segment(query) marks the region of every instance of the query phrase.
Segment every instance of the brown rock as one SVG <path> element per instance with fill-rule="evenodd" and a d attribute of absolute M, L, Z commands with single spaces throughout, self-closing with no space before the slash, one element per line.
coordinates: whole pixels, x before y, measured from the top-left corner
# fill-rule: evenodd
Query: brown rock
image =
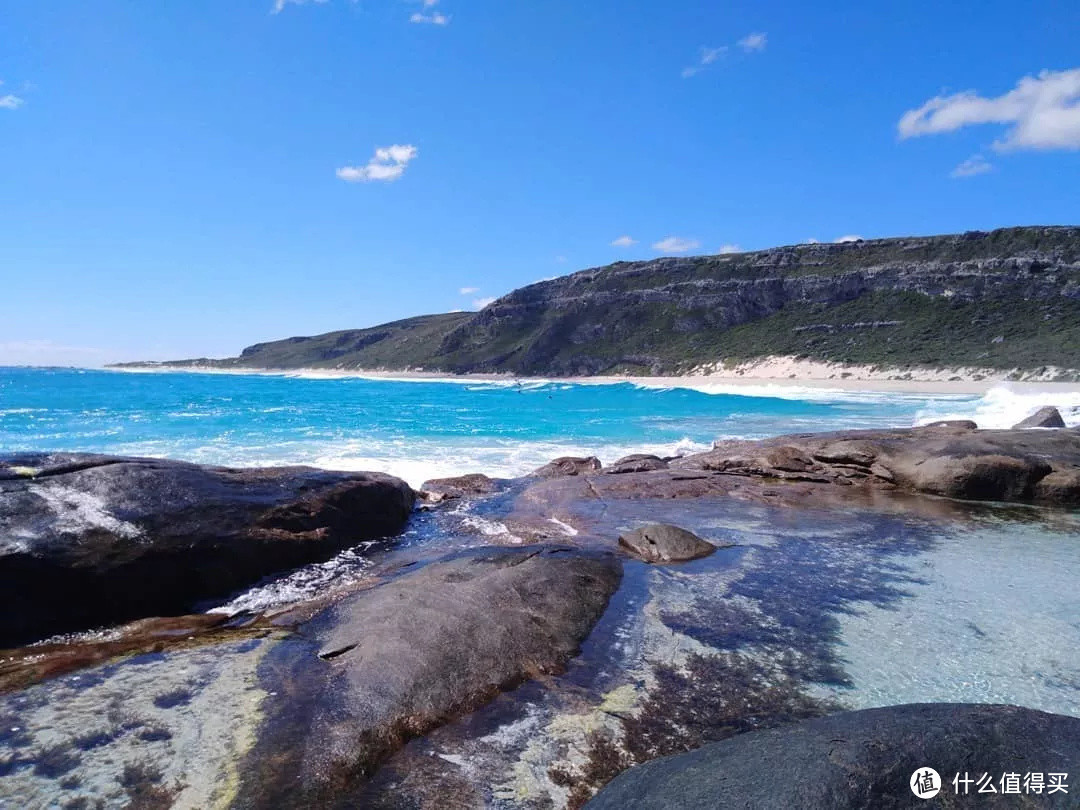
<path fill-rule="evenodd" d="M 900 485 L 918 492 L 972 500 L 1019 501 L 1031 498 L 1036 483 L 1050 473 L 1052 469 L 1048 463 L 1034 458 L 1016 457 L 999 454 L 964 456 L 934 456 L 929 458 L 894 460 L 890 466 L 895 481 Z"/>
<path fill-rule="evenodd" d="M 789 472 L 805 472 L 814 469 L 816 465 L 811 457 L 800 448 L 787 445 L 768 449 L 764 455 L 764 460 L 767 466 L 779 470 Z"/>
<path fill-rule="evenodd" d="M 1080 502 L 1080 469 L 1073 468 L 1071 469 L 1054 471 L 1036 483 L 1034 489 L 1035 499 L 1042 502 L 1057 504 L 1075 504 Z"/>

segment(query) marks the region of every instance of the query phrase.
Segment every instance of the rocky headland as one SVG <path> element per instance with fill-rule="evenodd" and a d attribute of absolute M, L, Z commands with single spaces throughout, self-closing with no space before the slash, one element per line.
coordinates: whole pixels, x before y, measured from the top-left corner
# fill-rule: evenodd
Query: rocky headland
<path fill-rule="evenodd" d="M 848 368 L 849 375 L 887 367 L 891 376 L 963 368 L 969 375 L 1050 380 L 1080 380 L 1080 227 L 1021 227 L 953 235 L 867 240 L 838 244 L 806 244 L 735 254 L 619 262 L 532 284 L 506 294 L 477 312 L 422 316 L 371 327 L 254 344 L 236 357 L 125 364 L 130 367 L 235 370 L 385 370 L 571 377 L 609 374 L 672 375 L 707 369 L 715 371 L 780 356 Z"/>
<path fill-rule="evenodd" d="M 854 646 L 840 654 L 841 629 L 859 612 L 901 610 L 928 579 L 906 562 L 961 548 L 983 563 L 1001 563 L 998 547 L 965 540 L 973 526 L 1013 544 L 1012 528 L 1035 524 L 1046 537 L 1075 538 L 1080 491 L 1080 430 L 1052 426 L 983 431 L 970 422 L 948 422 L 919 428 L 790 435 L 759 441 L 721 442 L 707 452 L 674 458 L 635 454 L 604 467 L 597 458 L 560 458 L 520 480 L 495 480 L 480 473 L 428 482 L 417 492 L 390 476 L 293 468 L 234 470 L 155 460 L 62 454 L 6 457 L 0 464 L 0 572 L 6 652 L 0 653 L 0 803 L 22 796 L 32 805 L 68 807 L 512 807 L 738 806 L 907 807 L 909 773 L 925 763 L 945 771 L 1020 767 L 1080 773 L 1080 719 L 1068 684 L 1080 675 L 1058 652 L 1035 666 L 1033 702 L 1050 713 L 1005 706 L 945 705 L 957 687 L 926 685 L 920 693 L 938 704 L 849 711 L 876 705 Z M 958 644 L 973 668 L 1005 656 L 990 613 Z M 364 562 L 331 588 L 321 583 L 343 554 Z M 282 594 L 258 610 L 230 607 L 237 592 Z M 998 611 L 1025 610 L 1026 600 L 1003 592 L 987 594 Z M 1006 563 L 1016 583 L 1024 577 L 1020 552 Z M 913 677 L 931 678 L 912 646 Z M 1000 703 L 969 687 L 967 703 Z M 47 638 L 106 625 L 103 631 Z"/>

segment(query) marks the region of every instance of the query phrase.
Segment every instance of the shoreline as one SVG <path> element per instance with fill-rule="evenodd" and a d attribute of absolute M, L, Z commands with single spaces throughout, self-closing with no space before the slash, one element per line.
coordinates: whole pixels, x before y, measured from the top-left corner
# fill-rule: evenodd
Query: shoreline
<path fill-rule="evenodd" d="M 995 388 L 1005 388 L 1018 393 L 1047 394 L 1080 392 L 1080 381 L 1063 381 L 1043 378 L 1009 379 L 1013 372 L 976 369 L 952 369 L 882 370 L 856 366 L 842 366 L 783 358 L 772 358 L 720 371 L 712 368 L 683 375 L 641 376 L 632 375 L 546 376 L 529 377 L 504 373 L 472 373 L 458 374 L 417 370 L 402 371 L 310 368 L 280 369 L 234 367 L 228 369 L 199 366 L 107 366 L 100 370 L 130 373 L 185 373 L 260 376 L 283 376 L 310 379 L 360 379 L 411 382 L 535 384 L 540 383 L 558 383 L 584 385 L 632 384 L 656 389 L 673 388 L 699 390 L 709 393 L 724 393 L 723 388 L 746 389 L 746 395 L 769 395 L 767 389 L 810 389 L 821 391 L 948 395 L 957 396 L 983 395 Z"/>

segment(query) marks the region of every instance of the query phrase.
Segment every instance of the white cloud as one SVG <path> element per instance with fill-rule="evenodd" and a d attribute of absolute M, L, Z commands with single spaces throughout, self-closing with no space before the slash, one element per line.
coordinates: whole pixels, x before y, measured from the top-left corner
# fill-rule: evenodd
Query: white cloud
<path fill-rule="evenodd" d="M 335 174 L 341 179 L 350 182 L 363 182 L 378 181 L 391 182 L 401 178 L 409 162 L 417 156 L 419 150 L 413 145 L 395 145 L 377 148 L 374 155 L 365 166 L 348 166 L 337 169 Z"/>
<path fill-rule="evenodd" d="M 567 262 L 568 260 L 566 256 L 563 255 L 559 255 L 555 257 L 555 261 L 558 263 L 562 264 Z"/>
<path fill-rule="evenodd" d="M 459 291 L 459 295 L 470 295 L 474 294 L 478 292 L 480 288 L 476 287 L 466 286 L 468 287 L 461 287 Z"/>
<path fill-rule="evenodd" d="M 993 147 L 999 151 L 1018 149 L 1080 149 L 1080 68 L 1063 71 L 1043 71 L 1035 77 L 1023 77 L 1011 91 L 994 98 L 985 98 L 971 90 L 947 96 L 936 96 L 918 108 L 905 112 L 897 125 L 901 139 L 953 131 L 966 126 L 995 123 L 1011 125 Z"/>
<path fill-rule="evenodd" d="M 637 240 L 628 235 L 624 235 L 617 238 L 610 243 L 611 246 L 618 247 L 629 247 L 637 244 Z"/>
<path fill-rule="evenodd" d="M 820 244 L 820 240 L 819 240 L 815 238 L 809 238 L 804 241 L 804 244 Z"/>
<path fill-rule="evenodd" d="M 737 244 L 728 243 L 721 246 L 717 252 L 718 255 L 734 254 L 742 252 L 742 248 Z"/>
<path fill-rule="evenodd" d="M 700 247 L 700 242 L 694 239 L 688 239 L 675 236 L 669 236 L 653 244 L 652 247 L 659 252 L 668 253 L 684 253 Z"/>
<path fill-rule="evenodd" d="M 429 24 L 443 26 L 448 25 L 451 17 L 436 11 L 429 14 L 425 14 L 421 12 L 414 12 L 409 19 L 410 23 Z"/>
<path fill-rule="evenodd" d="M 708 65 L 713 63 L 729 49 L 725 46 L 715 48 L 703 47 L 701 51 L 700 65 Z"/>
<path fill-rule="evenodd" d="M 21 106 L 25 102 L 22 98 L 13 94 L 6 94 L 0 97 L 0 109 L 7 109 L 14 110 Z M 0 79 L 0 87 L 4 82 Z"/>
<path fill-rule="evenodd" d="M 855 242 L 863 240 L 863 237 L 859 235 L 845 235 L 835 239 L 834 243 L 838 244 Z"/>
<path fill-rule="evenodd" d="M 497 300 L 495 297 L 487 297 L 483 298 L 480 298 L 473 301 L 473 307 L 478 310 L 483 309 Z"/>
<path fill-rule="evenodd" d="M 714 47 L 701 47 L 698 60 L 695 65 L 684 68 L 681 73 L 683 78 L 689 78 L 700 72 L 704 67 L 714 63 L 728 50 L 727 46 Z"/>
<path fill-rule="evenodd" d="M 286 6 L 291 4 L 302 5 L 309 1 L 309 0 L 275 0 L 271 13 L 277 14 L 284 10 Z M 317 4 L 325 4 L 329 0 L 310 0 L 310 2 Z"/>
<path fill-rule="evenodd" d="M 765 49 L 767 42 L 767 35 L 763 32 L 756 32 L 750 34 L 738 41 L 738 45 L 746 52 L 760 51 Z"/>
<path fill-rule="evenodd" d="M 976 154 L 961 163 L 950 173 L 950 177 L 955 178 L 963 178 L 970 177 L 985 173 L 992 170 L 992 165 L 980 154 Z"/>

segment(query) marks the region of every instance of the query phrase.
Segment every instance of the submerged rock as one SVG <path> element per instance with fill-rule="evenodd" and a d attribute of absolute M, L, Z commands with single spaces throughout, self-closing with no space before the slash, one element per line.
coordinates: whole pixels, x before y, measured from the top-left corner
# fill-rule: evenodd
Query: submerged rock
<path fill-rule="evenodd" d="M 1060 413 L 1056 407 L 1049 406 L 1040 408 L 1040 409 L 1012 427 L 1014 429 L 1041 428 L 1064 428 L 1066 425 Z"/>
<path fill-rule="evenodd" d="M 330 556 L 361 541 L 397 534 L 405 527 L 415 495 L 405 482 L 384 474 L 331 472 L 304 467 L 229 469 L 162 460 L 79 454 L 27 454 L 0 458 L 0 646 L 10 646 L 49 635 L 149 616 L 189 613 L 199 601 L 223 597 L 266 576 Z"/>
<path fill-rule="evenodd" d="M 659 563 L 683 561 L 700 558 L 713 553 L 718 547 L 687 530 L 668 524 L 650 524 L 626 533 L 619 537 L 619 544 L 644 561 L 651 563 Z"/>
<path fill-rule="evenodd" d="M 259 732 L 259 740 L 243 768 L 238 807 L 352 807 L 353 791 L 360 790 L 379 762 L 409 739 L 472 709 L 525 680 L 559 670 L 575 652 L 605 608 L 621 577 L 621 564 L 613 555 L 593 555 L 563 547 L 546 546 L 523 549 L 480 548 L 429 564 L 378 587 L 346 598 L 299 628 L 300 639 L 280 646 L 267 657 L 262 671 L 267 688 L 276 696 L 263 705 L 268 718 Z"/>
<path fill-rule="evenodd" d="M 1011 706 L 960 704 L 916 704 L 842 713 L 765 731 L 747 733 L 683 754 L 649 762 L 622 773 L 586 805 L 593 810 L 679 810 L 696 807 L 821 810 L 869 810 L 920 806 L 909 784 L 913 774 L 928 767 L 935 769 L 943 781 L 937 807 L 1023 807 L 1025 798 L 1040 807 L 1077 807 L 1075 794 L 1002 795 L 1001 777 L 1016 772 L 1020 781 L 1028 772 L 1075 774 L 1080 766 L 1080 719 Z M 951 779 L 966 772 L 974 781 L 989 772 L 997 794 L 979 793 L 976 784 L 958 796 Z"/>
<path fill-rule="evenodd" d="M 546 478 L 583 475 L 591 473 L 597 473 L 601 471 L 602 465 L 599 459 L 595 457 L 560 457 L 537 469 L 531 475 L 535 477 Z"/>

